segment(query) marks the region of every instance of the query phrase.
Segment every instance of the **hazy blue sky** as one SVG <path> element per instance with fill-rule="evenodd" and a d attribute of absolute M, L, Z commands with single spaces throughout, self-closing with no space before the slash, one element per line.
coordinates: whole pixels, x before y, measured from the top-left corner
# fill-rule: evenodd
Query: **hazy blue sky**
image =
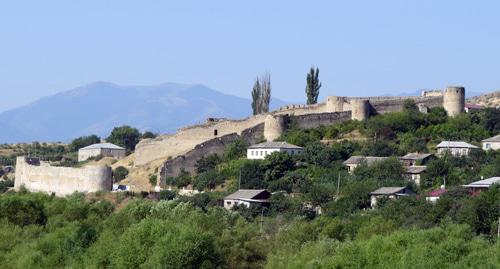
<path fill-rule="evenodd" d="M 168 82 L 201 83 L 224 92 L 246 97 L 256 76 L 266 71 L 271 72 L 274 95 L 285 100 L 299 101 L 304 99 L 305 73 L 312 64 L 320 67 L 320 77 L 323 82 L 322 95 L 374 95 L 388 93 L 412 92 L 419 89 L 443 87 L 450 84 L 465 85 L 468 91 L 488 91 L 500 88 L 500 1 L 341 1 L 215 1 L 101 1 L 27 1 L 17 0 L 0 2 L 0 111 L 28 102 L 40 97 L 95 81 L 107 81 L 123 84 L 147 85 Z"/>

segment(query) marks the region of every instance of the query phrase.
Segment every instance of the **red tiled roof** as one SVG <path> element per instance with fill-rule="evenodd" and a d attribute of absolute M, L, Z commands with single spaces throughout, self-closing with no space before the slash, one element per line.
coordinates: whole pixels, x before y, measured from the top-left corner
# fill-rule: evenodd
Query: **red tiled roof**
<path fill-rule="evenodd" d="M 432 191 L 431 191 L 426 194 L 427 197 L 439 197 L 448 191 L 445 189 L 437 189 Z"/>

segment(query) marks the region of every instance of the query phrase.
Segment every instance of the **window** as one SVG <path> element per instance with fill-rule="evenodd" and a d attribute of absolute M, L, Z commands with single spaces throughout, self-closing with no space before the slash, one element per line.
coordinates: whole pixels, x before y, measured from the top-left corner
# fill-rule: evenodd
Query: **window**
<path fill-rule="evenodd" d="M 488 149 L 490 148 L 490 144 L 488 143 L 487 142 L 485 146 L 487 150 Z"/>
<path fill-rule="evenodd" d="M 218 134 L 218 130 L 216 129 L 214 129 L 214 136 L 217 136 Z"/>

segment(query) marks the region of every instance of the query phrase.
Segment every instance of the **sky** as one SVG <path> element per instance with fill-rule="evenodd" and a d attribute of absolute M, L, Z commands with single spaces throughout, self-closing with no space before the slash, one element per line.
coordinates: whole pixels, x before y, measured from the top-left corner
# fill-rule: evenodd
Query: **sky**
<path fill-rule="evenodd" d="M 383 1 L 262 1 L 258 0 L 246 1 L 215 0 L 209 1 L 126 1 L 87 0 L 83 1 L 17 1 L 0 1 L 0 111 L 28 103 L 41 97 L 97 81 L 106 81 L 124 85 L 153 85 L 167 82 L 200 83 L 222 92 L 249 98 L 251 88 L 256 77 L 266 72 L 271 74 L 274 97 L 295 102 L 304 102 L 305 75 L 312 65 L 319 67 L 322 84 L 320 99 L 328 95 L 365 96 L 414 92 L 423 89 L 443 88 L 448 85 L 462 85 L 470 92 L 482 92 L 500 89 L 500 1 Z"/>

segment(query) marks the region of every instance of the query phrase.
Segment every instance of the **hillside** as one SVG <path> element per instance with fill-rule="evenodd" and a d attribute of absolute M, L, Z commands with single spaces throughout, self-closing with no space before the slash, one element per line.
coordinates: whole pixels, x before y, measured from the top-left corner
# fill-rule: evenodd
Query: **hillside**
<path fill-rule="evenodd" d="M 98 82 L 42 98 L 28 105 L 0 113 L 0 125 L 3 129 L 0 133 L 0 143 L 10 143 L 40 141 L 66 141 L 82 135 L 95 134 L 102 136 L 107 136 L 113 127 L 125 124 L 133 126 L 143 131 L 147 130 L 159 133 L 170 133 L 181 127 L 203 122 L 209 117 L 243 118 L 251 114 L 250 100 L 222 93 L 199 84 L 186 84 L 168 83 L 155 86 L 122 86 L 105 82 Z M 273 109 L 285 103 L 274 99 L 271 105 Z"/>
<path fill-rule="evenodd" d="M 466 102 L 476 104 L 487 107 L 496 107 L 500 106 L 500 90 L 497 91 L 485 94 L 472 97 L 467 99 Z"/>

